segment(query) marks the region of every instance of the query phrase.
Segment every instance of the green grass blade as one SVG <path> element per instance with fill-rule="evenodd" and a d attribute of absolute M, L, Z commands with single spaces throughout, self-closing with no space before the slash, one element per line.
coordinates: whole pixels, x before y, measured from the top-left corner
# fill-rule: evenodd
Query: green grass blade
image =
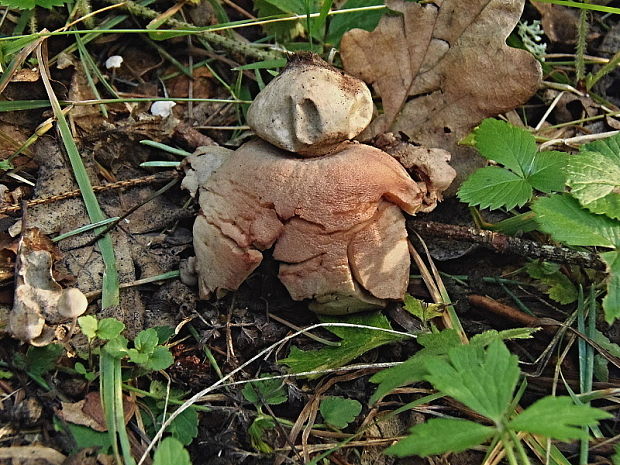
<path fill-rule="evenodd" d="M 169 153 L 185 157 L 192 155 L 192 153 L 186 151 L 178 148 L 172 147 L 168 145 L 161 143 L 149 140 L 140 140 L 140 144 L 148 146 L 162 150 Z"/>
<path fill-rule="evenodd" d="M 608 13 L 616 14 L 620 14 L 620 8 L 611 7 L 595 4 L 583 3 L 574 1 L 566 0 L 534 0 L 536 1 L 546 3 L 550 3 L 558 5 L 571 7 L 580 9 L 593 10 Z"/>
<path fill-rule="evenodd" d="M 16 101 L 0 101 L 0 112 L 11 112 L 15 111 L 35 109 L 49 107 L 50 105 L 49 101 L 45 100 L 20 100 Z"/>
<path fill-rule="evenodd" d="M 112 217 L 98 222 L 80 227 L 66 233 L 64 233 L 52 239 L 52 242 L 57 242 L 82 233 L 101 227 L 119 220 L 120 217 Z"/>
<path fill-rule="evenodd" d="M 78 35 L 76 37 L 76 41 L 80 54 L 80 55 L 85 62 L 87 69 L 89 66 L 92 71 L 96 75 L 100 82 L 106 89 L 110 95 L 114 98 L 120 98 L 116 92 L 116 91 L 102 74 L 99 68 L 92 58 L 90 54 L 85 47 L 83 39 Z M 96 87 L 93 81 L 93 90 L 98 99 L 100 99 L 99 93 L 96 88 Z"/>
<path fill-rule="evenodd" d="M 116 428 L 120 443 L 124 462 L 124 465 L 135 465 L 135 461 L 131 454 L 131 448 L 128 436 L 124 419 L 122 383 L 121 360 L 114 358 L 114 406 L 113 411 L 115 418 Z"/>
<path fill-rule="evenodd" d="M 81 42 L 80 36 L 75 36 L 78 45 L 81 62 L 81 64 L 89 86 L 96 99 L 101 99 L 101 96 L 97 88 L 91 73 L 92 72 L 100 75 L 99 69 L 93 61 L 89 53 Z M 108 116 L 107 108 L 102 104 L 99 105 L 102 116 L 103 115 L 107 120 Z"/>
<path fill-rule="evenodd" d="M 139 165 L 141 167 L 165 167 L 167 168 L 172 167 L 176 167 L 174 168 L 179 167 L 181 162 L 171 161 L 151 161 L 147 162 L 144 162 Z"/>
<path fill-rule="evenodd" d="M 118 464 L 122 463 L 120 457 L 118 445 L 116 437 L 115 406 L 114 400 L 115 390 L 115 385 L 114 381 L 115 375 L 115 367 L 116 359 L 109 354 L 103 349 L 100 356 L 100 393 L 103 410 L 110 440 L 115 458 Z M 120 360 L 117 361 L 120 365 Z"/>
<path fill-rule="evenodd" d="M 37 50 L 37 57 L 42 68 L 41 77 L 49 97 L 54 114 L 57 119 L 57 125 L 63 141 L 77 183 L 82 195 L 90 220 L 94 223 L 106 219 L 94 193 L 91 183 L 63 112 L 51 86 L 50 80 L 44 67 L 46 63 L 44 59 L 41 46 Z M 102 296 L 102 306 L 105 308 L 117 305 L 119 301 L 119 281 L 112 241 L 109 234 L 105 234 L 98 242 L 105 268 L 103 277 Z"/>

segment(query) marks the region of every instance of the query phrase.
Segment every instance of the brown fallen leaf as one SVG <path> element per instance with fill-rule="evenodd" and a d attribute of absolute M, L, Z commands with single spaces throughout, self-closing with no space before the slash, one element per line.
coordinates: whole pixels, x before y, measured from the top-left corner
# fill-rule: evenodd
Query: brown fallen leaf
<path fill-rule="evenodd" d="M 100 432 L 107 431 L 104 413 L 102 407 L 101 398 L 99 392 L 91 392 L 86 395 L 84 399 L 74 403 L 68 402 L 62 402 L 62 409 L 57 412 L 58 416 L 64 420 L 70 423 L 86 426 Z M 132 418 L 136 409 L 136 403 L 128 397 L 124 397 L 123 402 L 124 418 L 126 424 Z"/>
<path fill-rule="evenodd" d="M 4 447 L 0 448 L 0 463 L 7 463 L 2 459 L 10 460 L 14 463 L 29 464 L 37 464 L 62 465 L 66 458 L 63 454 L 51 448 L 40 445 L 33 445 L 29 446 L 18 446 Z"/>
<path fill-rule="evenodd" d="M 504 42 L 519 20 L 525 0 L 506 1 L 498 0 L 447 0 L 431 3 L 415 3 L 402 0 L 388 0 L 385 5 L 401 14 L 384 16 L 375 30 L 370 32 L 355 28 L 344 35 L 341 44 L 341 53 L 345 69 L 373 86 L 375 92 L 382 97 L 383 111 L 362 135 L 363 140 L 384 132 L 404 133 L 416 144 L 448 150 L 453 156 L 451 164 L 458 172 L 457 182 L 452 185 L 454 190 L 466 176 L 481 164 L 473 149 L 457 146 L 457 142 L 472 130 L 481 120 L 510 110 L 529 99 L 538 88 L 541 77 L 541 66 L 529 52 L 508 47 Z"/>
<path fill-rule="evenodd" d="M 578 32 L 578 14 L 571 8 L 553 4 L 535 1 L 531 1 L 532 6 L 541 14 L 541 23 L 546 36 L 553 42 L 565 44 L 575 44 Z"/>

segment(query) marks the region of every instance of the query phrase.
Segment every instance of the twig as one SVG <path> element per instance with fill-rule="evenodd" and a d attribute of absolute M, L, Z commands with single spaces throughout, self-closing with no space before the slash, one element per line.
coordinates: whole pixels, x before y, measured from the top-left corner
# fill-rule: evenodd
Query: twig
<path fill-rule="evenodd" d="M 119 181 L 102 186 L 93 186 L 93 192 L 104 192 L 109 190 L 129 188 L 141 185 L 167 181 L 180 175 L 175 171 L 169 171 L 143 177 L 135 178 L 127 180 Z M 81 190 L 75 190 L 63 193 L 31 200 L 25 204 L 29 207 L 60 201 L 81 196 Z M 21 204 L 12 204 L 0 208 L 0 214 L 14 213 L 19 211 L 23 208 Z"/>
<path fill-rule="evenodd" d="M 500 253 L 510 253 L 531 258 L 541 258 L 552 262 L 577 265 L 598 270 L 606 270 L 605 265 L 596 254 L 567 248 L 543 244 L 533 241 L 510 236 L 497 232 L 430 221 L 419 221 L 409 220 L 406 226 L 424 236 L 430 236 L 476 243 Z"/>
<path fill-rule="evenodd" d="M 513 307 L 501 303 L 490 297 L 472 294 L 467 297 L 470 304 L 474 306 L 488 311 L 494 314 L 528 327 L 534 327 L 541 326 L 541 322 L 539 318 L 527 314 Z M 555 331 L 552 326 L 542 326 L 543 330 L 548 332 L 555 333 Z"/>
<path fill-rule="evenodd" d="M 617 129 L 616 131 L 611 131 L 600 133 L 594 134 L 590 134 L 568 138 L 564 138 L 552 139 L 547 141 L 540 145 L 539 150 L 545 150 L 549 147 L 555 145 L 561 144 L 567 146 L 577 146 L 584 143 L 591 142 L 597 140 L 608 138 L 620 133 Z"/>

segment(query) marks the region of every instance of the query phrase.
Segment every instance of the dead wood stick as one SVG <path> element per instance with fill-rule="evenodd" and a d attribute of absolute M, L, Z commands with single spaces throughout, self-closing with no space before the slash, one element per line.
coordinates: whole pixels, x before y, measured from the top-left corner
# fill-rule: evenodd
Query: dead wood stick
<path fill-rule="evenodd" d="M 540 258 L 552 262 L 577 265 L 598 270 L 606 270 L 605 265 L 596 254 L 588 252 L 578 251 L 564 247 L 543 244 L 530 240 L 509 236 L 501 233 L 469 227 L 422 220 L 408 220 L 407 226 L 422 235 L 475 243 L 501 253 L 510 253 L 530 258 Z"/>
<path fill-rule="evenodd" d="M 541 326 L 540 320 L 536 317 L 527 314 L 513 307 L 501 303 L 489 297 L 473 294 L 466 297 L 468 298 L 469 303 L 474 306 L 488 311 L 509 320 L 525 326 L 532 327 Z"/>
<path fill-rule="evenodd" d="M 135 187 L 141 185 L 168 181 L 173 178 L 178 177 L 179 173 L 175 171 L 163 172 L 153 175 L 120 181 L 101 186 L 93 186 L 93 192 L 104 192 L 110 190 Z M 24 203 L 28 207 L 55 202 L 77 197 L 81 195 L 81 190 L 74 190 L 59 194 L 30 200 Z M 4 214 L 17 212 L 22 209 L 22 204 L 12 204 L 0 208 L 0 214 Z"/>

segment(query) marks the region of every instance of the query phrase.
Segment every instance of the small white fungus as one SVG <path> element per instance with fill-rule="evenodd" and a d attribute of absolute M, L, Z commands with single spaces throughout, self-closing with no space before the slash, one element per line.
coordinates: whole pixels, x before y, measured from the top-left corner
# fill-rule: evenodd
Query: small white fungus
<path fill-rule="evenodd" d="M 157 101 L 152 104 L 150 110 L 151 114 L 155 116 L 160 116 L 163 118 L 170 116 L 172 108 L 177 104 L 171 101 Z"/>
<path fill-rule="evenodd" d="M 123 63 L 123 57 L 119 55 L 115 55 L 111 56 L 106 60 L 105 65 L 107 69 L 120 68 L 122 63 Z"/>

